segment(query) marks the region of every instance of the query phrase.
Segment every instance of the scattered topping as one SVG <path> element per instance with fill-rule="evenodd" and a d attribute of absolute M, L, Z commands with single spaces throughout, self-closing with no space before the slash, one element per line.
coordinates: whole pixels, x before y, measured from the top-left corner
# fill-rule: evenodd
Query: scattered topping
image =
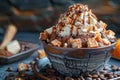
<path fill-rule="evenodd" d="M 24 63 L 20 63 L 19 65 L 18 63 L 18 71 L 24 71 L 28 70 L 28 65 Z"/>
<path fill-rule="evenodd" d="M 38 50 L 38 57 L 39 59 L 42 58 L 46 57 L 46 54 L 44 50 Z"/>
<path fill-rule="evenodd" d="M 23 71 L 19 70 L 21 71 L 18 70 L 17 72 L 15 71 L 11 72 L 7 71 L 9 72 L 8 76 L 5 77 L 5 80 L 40 80 L 38 79 L 47 80 L 119 80 L 120 78 L 120 69 L 119 69 L 120 67 L 113 64 L 114 65 L 109 66 L 105 66 L 99 71 L 87 72 L 83 73 L 79 76 L 78 77 L 74 77 L 66 76 L 62 75 L 56 71 L 53 67 L 47 64 L 45 67 L 40 70 L 41 73 L 38 72 L 37 74 L 35 71 L 36 70 L 34 65 L 35 63 L 35 61 L 33 61 L 34 63 L 29 65 L 31 70 L 29 71 L 27 70 Z M 17 65 L 21 65 L 25 67 L 25 65 L 27 65 L 29 64 L 21 63 Z M 37 75 L 39 74 L 40 76 Z M 36 73 L 33 73 L 34 72 Z"/>

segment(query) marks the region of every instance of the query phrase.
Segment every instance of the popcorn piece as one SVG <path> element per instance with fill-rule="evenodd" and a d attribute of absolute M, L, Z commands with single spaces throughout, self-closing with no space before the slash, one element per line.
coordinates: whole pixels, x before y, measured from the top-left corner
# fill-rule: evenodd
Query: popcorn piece
<path fill-rule="evenodd" d="M 114 34 L 115 36 L 115 34 L 112 30 L 109 30 L 105 31 L 105 33 L 108 37 L 109 38 L 115 38 Z"/>
<path fill-rule="evenodd" d="M 90 25 L 93 26 L 97 23 L 97 20 L 93 17 L 90 15 Z"/>
<path fill-rule="evenodd" d="M 96 42 L 95 38 L 88 38 L 88 40 L 87 44 L 89 48 L 95 48 L 99 46 L 97 40 Z"/>
<path fill-rule="evenodd" d="M 55 39 L 56 40 L 52 40 L 51 43 L 53 46 L 60 47 L 62 44 L 59 40 Z"/>
<path fill-rule="evenodd" d="M 70 25 L 66 25 L 59 34 L 59 35 L 64 37 L 69 36 L 70 36 L 71 27 L 73 26 Z"/>
<path fill-rule="evenodd" d="M 104 38 L 103 37 L 102 41 L 104 45 L 110 45 L 111 43 L 108 39 Z"/>
<path fill-rule="evenodd" d="M 53 30 L 52 31 L 52 27 L 45 30 L 49 33 L 47 34 L 52 34 Z"/>
<path fill-rule="evenodd" d="M 80 26 L 81 24 L 78 20 L 76 23 L 75 21 L 75 26 Z"/>
<path fill-rule="evenodd" d="M 71 40 L 72 48 L 81 48 L 82 46 L 81 40 L 79 39 L 73 39 Z"/>
<path fill-rule="evenodd" d="M 72 23 L 72 19 L 68 17 L 66 17 L 66 22 L 67 24 L 71 24 Z"/>
<path fill-rule="evenodd" d="M 53 31 L 54 33 L 54 27 L 55 26 L 51 27 L 45 30 L 48 34 L 52 34 Z"/>
<path fill-rule="evenodd" d="M 72 34 L 74 36 L 76 36 L 78 32 L 78 27 L 74 26 L 73 25 Z"/>
<path fill-rule="evenodd" d="M 82 12 L 78 19 L 79 21 L 83 20 L 84 16 L 84 14 Z"/>
<path fill-rule="evenodd" d="M 87 32 L 93 31 L 94 27 L 95 26 L 89 26 L 87 30 Z"/>
<path fill-rule="evenodd" d="M 38 50 L 38 57 L 39 59 L 42 58 L 46 57 L 46 54 L 44 50 Z"/>
<path fill-rule="evenodd" d="M 20 63 L 19 65 L 18 63 L 18 71 L 24 71 L 28 70 L 28 65 L 24 63 Z"/>
<path fill-rule="evenodd" d="M 89 10 L 87 5 L 79 4 L 73 4 L 75 5 L 71 5 L 66 12 L 61 15 L 56 25 L 51 28 L 48 29 L 44 31 L 45 32 L 40 34 L 40 39 L 45 40 L 47 40 L 49 42 L 54 46 L 63 47 L 75 47 L 73 48 L 87 47 L 87 46 L 92 48 L 93 47 L 101 47 L 102 45 L 98 45 L 100 44 L 104 44 L 103 45 L 104 46 L 110 43 L 115 42 L 115 33 L 110 30 L 107 30 L 106 32 L 106 26 L 108 25 L 101 21 L 98 21 L 97 17 L 92 12 L 90 8 Z M 80 35 L 83 34 L 85 33 L 85 37 L 83 39 L 83 35 L 81 38 Z M 71 43 L 70 40 L 71 42 L 70 38 L 74 39 L 73 40 Z M 92 33 L 93 35 L 94 33 L 94 36 L 90 35 L 88 35 Z M 105 35 L 104 37 L 102 33 L 106 34 Z M 66 39 L 66 37 L 69 37 L 69 39 Z M 82 46 L 80 45 L 82 42 Z M 80 39 L 80 40 L 78 39 L 79 37 Z M 107 38 L 108 40 L 108 41 L 106 40 Z M 106 39 L 101 39 L 104 38 Z M 86 34 L 87 32 L 88 34 Z M 88 39 L 89 38 L 91 39 Z"/>
<path fill-rule="evenodd" d="M 41 32 L 40 35 L 39 39 L 43 40 L 47 40 L 48 36 L 48 34 L 45 30 L 44 32 Z"/>
<path fill-rule="evenodd" d="M 106 25 L 103 21 L 100 21 L 99 24 L 101 29 L 105 29 L 107 27 L 107 23 Z"/>
<path fill-rule="evenodd" d="M 96 36 L 95 34 L 95 39 L 97 42 L 101 42 L 102 41 L 101 34 L 97 31 L 95 32 Z"/>
<path fill-rule="evenodd" d="M 66 43 L 65 42 L 63 47 L 65 47 L 65 48 L 69 45 Z"/>

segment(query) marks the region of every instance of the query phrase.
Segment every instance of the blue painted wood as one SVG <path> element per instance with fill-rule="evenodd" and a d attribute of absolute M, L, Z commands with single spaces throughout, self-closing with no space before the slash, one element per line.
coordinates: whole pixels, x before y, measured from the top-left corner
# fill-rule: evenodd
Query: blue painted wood
<path fill-rule="evenodd" d="M 29 57 L 25 59 L 15 62 L 11 64 L 5 65 L 1 65 L 0 63 L 0 80 L 4 80 L 5 76 L 8 75 L 8 71 L 7 73 L 6 70 L 8 67 L 13 67 L 11 68 L 16 69 L 18 64 L 21 63 L 27 63 L 27 64 L 33 60 L 34 60 L 37 55 L 37 52 L 34 53 Z M 25 41 L 36 43 L 39 43 L 39 38 L 38 40 L 39 34 L 39 32 L 31 32 L 33 33 L 27 32 L 20 32 L 22 33 L 17 33 L 17 36 L 16 34 L 15 39 Z M 111 58 L 109 62 L 108 61 L 108 66 L 110 66 L 112 64 L 119 66 L 120 66 L 120 60 L 116 60 Z M 0 41 L 2 39 L 2 35 L 0 35 Z M 118 34 L 117 37 L 120 37 Z M 42 47 L 43 46 L 39 47 L 42 48 Z"/>

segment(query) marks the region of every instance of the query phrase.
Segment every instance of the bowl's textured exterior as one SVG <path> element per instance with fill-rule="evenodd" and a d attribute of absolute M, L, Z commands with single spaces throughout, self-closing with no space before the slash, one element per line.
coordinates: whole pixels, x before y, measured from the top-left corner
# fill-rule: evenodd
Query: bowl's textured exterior
<path fill-rule="evenodd" d="M 47 55 L 49 59 L 52 64 L 53 67 L 60 73 L 66 76 L 78 76 L 82 73 L 88 71 L 98 70 L 99 68 L 107 63 L 110 57 L 110 52 L 113 48 L 115 44 L 116 43 L 114 43 L 110 45 L 105 47 L 93 48 L 78 48 L 80 49 L 74 48 L 66 48 L 56 47 L 48 45 L 43 41 L 42 40 L 43 46 Z"/>

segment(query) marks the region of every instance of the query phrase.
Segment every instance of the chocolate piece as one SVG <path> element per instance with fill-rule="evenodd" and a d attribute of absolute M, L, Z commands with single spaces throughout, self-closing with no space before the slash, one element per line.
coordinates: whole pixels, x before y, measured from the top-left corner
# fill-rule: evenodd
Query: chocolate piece
<path fill-rule="evenodd" d="M 6 71 L 11 72 L 12 70 L 11 66 L 10 68 L 9 66 Z"/>
<path fill-rule="evenodd" d="M 28 65 L 24 63 L 20 63 L 19 65 L 18 63 L 18 71 L 24 71 L 28 70 Z"/>

